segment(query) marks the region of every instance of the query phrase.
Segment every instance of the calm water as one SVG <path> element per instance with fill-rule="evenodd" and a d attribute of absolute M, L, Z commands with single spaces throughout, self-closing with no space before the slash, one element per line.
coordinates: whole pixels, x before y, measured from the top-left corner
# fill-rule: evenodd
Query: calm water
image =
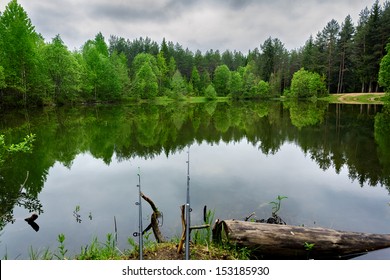
<path fill-rule="evenodd" d="M 138 199 L 138 172 L 140 168 L 142 191 L 152 199 L 163 213 L 162 233 L 168 238 L 181 235 L 180 207 L 186 200 L 187 157 L 190 152 L 191 202 L 193 210 L 191 220 L 193 224 L 201 224 L 203 205 L 215 211 L 215 219 L 242 219 L 254 211 L 258 219 L 270 217 L 272 208 L 269 203 L 279 195 L 288 196 L 283 202 L 279 214 L 288 224 L 327 227 L 340 230 L 379 233 L 390 233 L 390 160 L 388 124 L 380 106 L 357 105 L 299 104 L 274 102 L 229 104 L 224 103 L 122 106 L 112 106 L 73 108 L 60 108 L 41 111 L 15 111 L 1 114 L 0 133 L 5 134 L 7 141 L 18 142 L 28 133 L 35 133 L 37 137 L 32 154 L 18 155 L 5 161 L 0 170 L 2 229 L 0 248 L 0 256 L 6 256 L 10 259 L 29 259 L 29 251 L 42 252 L 47 248 L 55 251 L 58 245 L 57 237 L 61 232 L 66 236 L 65 245 L 70 256 L 79 253 L 81 247 L 90 243 L 96 237 L 104 243 L 107 234 L 115 232 L 114 217 L 116 221 L 120 249 L 130 248 L 126 240 L 138 229 L 138 207 L 134 204 Z M 32 212 L 39 213 L 39 231 L 35 232 L 24 220 Z M 367 259 L 390 259 L 390 250 L 386 249 L 360 257 Z M 148 224 L 151 211 L 150 206 L 143 202 L 144 226 Z"/>

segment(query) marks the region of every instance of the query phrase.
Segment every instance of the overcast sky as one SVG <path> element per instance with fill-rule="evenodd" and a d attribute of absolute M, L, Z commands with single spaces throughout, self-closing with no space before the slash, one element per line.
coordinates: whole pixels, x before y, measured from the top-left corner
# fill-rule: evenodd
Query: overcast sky
<path fill-rule="evenodd" d="M 98 32 L 102 32 L 108 42 L 110 35 L 120 36 L 131 40 L 141 37 L 148 37 L 160 44 L 164 37 L 169 41 L 177 42 L 192 51 L 199 49 L 203 52 L 210 49 L 223 51 L 227 49 L 241 51 L 245 54 L 250 50 L 260 46 L 268 37 L 279 38 L 288 50 L 301 47 L 311 35 L 315 36 L 331 19 L 335 19 L 341 24 L 349 13 L 355 25 L 358 20 L 360 11 L 366 7 L 371 8 L 375 0 L 218 0 L 42 0 L 38 1 L 24 0 L 17 0 L 24 7 L 37 31 L 42 34 L 46 41 L 50 41 L 56 34 L 60 34 L 64 42 L 71 50 L 80 48 L 88 39 L 93 39 Z M 3 11 L 9 0 L 0 0 L 0 10 Z"/>

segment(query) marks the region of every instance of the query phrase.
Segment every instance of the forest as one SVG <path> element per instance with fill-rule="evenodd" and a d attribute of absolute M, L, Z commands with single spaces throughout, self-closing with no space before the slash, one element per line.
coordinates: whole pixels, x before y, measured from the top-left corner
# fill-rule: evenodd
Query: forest
<path fill-rule="evenodd" d="M 368 92 L 378 92 L 386 89 L 386 83 L 379 83 L 380 63 L 387 53 L 386 49 L 390 36 L 390 2 L 386 1 L 382 6 L 377 0 L 372 5 L 361 10 L 357 24 L 353 23 L 351 16 L 347 15 L 341 24 L 332 18 L 315 36 L 310 36 L 302 47 L 288 51 L 280 39 L 269 37 L 259 47 L 244 54 L 239 51 L 223 50 L 209 50 L 203 53 L 199 51 L 193 52 L 179 44 L 163 39 L 161 43 L 156 42 L 149 38 L 128 39 L 112 35 L 107 40 L 99 31 L 95 38 L 87 40 L 78 50 L 69 50 L 59 34 L 47 42 L 35 28 L 23 7 L 15 0 L 11 0 L 0 15 L 0 106 L 39 106 L 55 104 L 102 102 L 148 99 L 159 97 L 178 99 L 195 96 L 203 96 L 210 100 L 219 97 L 227 97 L 235 99 L 250 98 L 277 98 L 281 96 L 296 96 L 301 90 L 298 82 L 294 83 L 295 76 L 310 86 L 304 94 L 299 97 L 321 96 L 330 93 Z"/>

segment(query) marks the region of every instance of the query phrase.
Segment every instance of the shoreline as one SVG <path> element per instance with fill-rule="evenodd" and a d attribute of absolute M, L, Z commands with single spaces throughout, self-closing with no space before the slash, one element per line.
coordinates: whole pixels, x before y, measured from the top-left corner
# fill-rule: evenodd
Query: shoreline
<path fill-rule="evenodd" d="M 379 93 L 351 93 L 335 94 L 331 94 L 327 97 L 323 99 L 331 103 L 353 104 L 384 104 L 384 101 L 385 93 L 383 92 Z"/>

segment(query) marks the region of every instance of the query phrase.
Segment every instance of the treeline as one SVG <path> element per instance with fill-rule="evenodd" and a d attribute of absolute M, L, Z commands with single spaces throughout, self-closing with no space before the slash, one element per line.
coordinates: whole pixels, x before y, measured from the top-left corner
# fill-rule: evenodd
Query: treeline
<path fill-rule="evenodd" d="M 311 36 L 301 48 L 288 51 L 279 39 L 270 37 L 258 48 L 249 51 L 246 55 L 238 51 L 227 51 L 210 50 L 203 53 L 199 51 L 193 52 L 179 44 L 163 40 L 160 44 L 148 38 L 142 38 L 131 40 L 112 35 L 107 42 L 100 32 L 95 38 L 87 41 L 79 50 L 70 51 L 58 35 L 48 43 L 36 30 L 24 9 L 16 0 L 11 0 L 0 17 L 0 104 L 17 105 L 81 102 L 112 101 L 128 98 L 135 99 L 145 99 L 163 96 L 179 99 L 188 96 L 205 96 L 210 99 L 220 96 L 229 96 L 233 98 L 269 98 L 289 94 L 294 74 L 303 68 L 309 73 L 314 74 L 313 86 L 323 82 L 325 90 L 330 93 L 353 92 L 374 92 L 382 90 L 378 82 L 379 65 L 386 52 L 386 45 L 389 41 L 390 33 L 390 2 L 386 1 L 382 6 L 377 0 L 370 9 L 366 8 L 361 11 L 357 26 L 348 15 L 340 25 L 336 20 L 331 20 L 315 37 Z M 315 94 L 316 90 L 307 90 Z M 322 94 L 324 88 L 320 85 Z"/>

